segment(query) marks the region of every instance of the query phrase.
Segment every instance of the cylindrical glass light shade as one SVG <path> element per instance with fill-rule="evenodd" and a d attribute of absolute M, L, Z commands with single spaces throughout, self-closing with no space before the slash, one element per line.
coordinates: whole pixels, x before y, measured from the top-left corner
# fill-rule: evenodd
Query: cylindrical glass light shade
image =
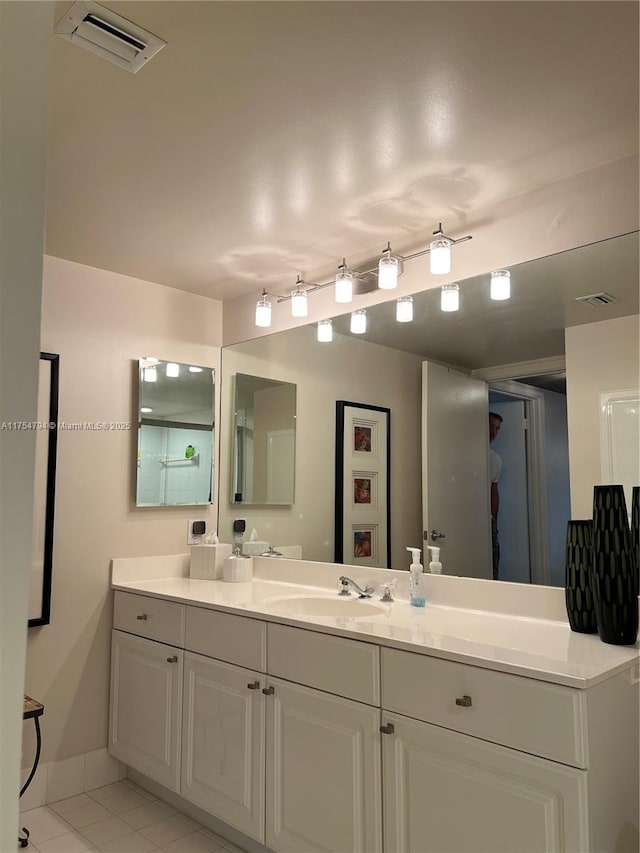
<path fill-rule="evenodd" d="M 459 310 L 459 285 L 454 283 L 455 284 L 444 285 L 441 289 L 441 310 L 444 312 L 453 312 Z"/>
<path fill-rule="evenodd" d="M 266 299 L 266 294 L 263 294 L 262 298 L 256 303 L 255 322 L 255 326 L 260 327 L 267 328 L 271 326 L 271 313 L 272 307 L 270 301 Z"/>
<path fill-rule="evenodd" d="M 349 272 L 341 271 L 336 275 L 335 282 L 335 301 L 339 303 L 349 303 L 352 301 L 353 285 L 353 277 Z"/>
<path fill-rule="evenodd" d="M 510 298 L 510 272 L 507 270 L 498 270 L 491 273 L 491 278 L 490 293 L 491 299 L 497 301 L 506 300 Z"/>
<path fill-rule="evenodd" d="M 396 320 L 399 322 L 411 322 L 413 319 L 413 299 L 411 296 L 399 297 L 396 304 Z"/>
<path fill-rule="evenodd" d="M 379 259 L 378 276 L 378 287 L 381 289 L 393 289 L 397 287 L 398 275 L 398 258 L 389 255 L 385 255 Z"/>
<path fill-rule="evenodd" d="M 296 288 L 291 294 L 291 313 L 292 317 L 306 317 L 308 314 L 308 300 L 306 291 Z"/>
<path fill-rule="evenodd" d="M 145 382 L 157 382 L 157 370 L 156 366 L 152 365 L 151 366 L 145 367 L 143 373 L 143 378 Z"/>
<path fill-rule="evenodd" d="M 166 373 L 166 377 L 171 378 L 179 378 L 180 368 L 179 364 L 175 363 L 167 363 L 165 373 Z"/>
<path fill-rule="evenodd" d="M 364 309 L 360 309 L 352 312 L 350 320 L 350 331 L 354 334 L 365 334 L 367 323 L 366 312 Z"/>
<path fill-rule="evenodd" d="M 451 241 L 446 238 L 442 237 L 435 240 L 430 243 L 430 273 L 437 275 L 448 274 L 451 270 Z"/>
<path fill-rule="evenodd" d="M 317 338 L 318 342 L 331 342 L 333 338 L 332 321 L 328 319 L 319 321 L 317 325 Z"/>

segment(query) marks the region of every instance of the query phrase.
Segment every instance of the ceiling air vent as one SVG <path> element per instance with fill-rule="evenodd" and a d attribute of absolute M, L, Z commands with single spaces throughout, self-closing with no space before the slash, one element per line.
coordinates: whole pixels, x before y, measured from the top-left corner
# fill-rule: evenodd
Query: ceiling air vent
<path fill-rule="evenodd" d="M 163 40 L 132 23 L 114 12 L 89 0 L 76 1 L 54 28 L 55 33 L 129 71 L 135 73 L 167 43 Z"/>
<path fill-rule="evenodd" d="M 594 294 L 575 298 L 577 301 L 592 306 L 597 307 L 614 303 L 618 301 L 614 296 L 605 292 Z"/>

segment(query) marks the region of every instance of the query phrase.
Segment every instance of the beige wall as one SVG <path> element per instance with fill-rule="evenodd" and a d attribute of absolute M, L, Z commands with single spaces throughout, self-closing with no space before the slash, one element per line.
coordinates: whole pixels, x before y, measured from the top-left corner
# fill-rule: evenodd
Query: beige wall
<path fill-rule="evenodd" d="M 634 316 L 569 328 L 565 331 L 570 474 L 571 490 L 571 509 L 573 518 L 589 518 L 592 514 L 593 485 L 602 482 L 600 446 L 600 394 L 604 392 L 640 388 L 640 316 Z"/>
<path fill-rule="evenodd" d="M 49 257 L 45 257 L 41 349 L 60 353 L 60 421 L 131 421 L 132 431 L 59 431 L 56 491 L 54 558 L 51 625 L 29 630 L 26 689 L 47 705 L 43 724 L 43 761 L 59 760 L 106 746 L 107 738 L 111 605 L 109 562 L 112 557 L 185 553 L 188 518 L 202 517 L 215 527 L 216 507 L 139 508 L 134 507 L 136 442 L 134 405 L 137 379 L 134 362 L 143 355 L 215 367 L 219 377 L 221 330 L 221 303 L 139 280 Z"/>
<path fill-rule="evenodd" d="M 334 473 L 336 400 L 343 400 L 391 408 L 391 502 L 392 566 L 400 569 L 409 565 L 405 545 L 421 545 L 421 471 L 416 468 L 416 451 L 420 443 L 421 358 L 345 336 L 336 335 L 332 344 L 317 344 L 315 325 L 259 339 L 223 350 L 222 418 L 221 422 L 222 460 L 220 471 L 220 535 L 222 541 L 232 541 L 231 523 L 234 518 L 246 518 L 248 532 L 255 527 L 260 539 L 276 545 L 303 545 L 302 558 L 332 562 L 334 557 Z M 295 383 L 297 396 L 295 505 L 288 507 L 255 507 L 230 504 L 230 464 L 229 443 L 232 427 L 231 376 L 239 372 Z"/>
<path fill-rule="evenodd" d="M 48 73 L 53 3 L 0 3 L 0 75 L 2 86 L 0 101 L 2 136 L 1 202 L 0 381 L 0 421 L 33 421 L 36 412 L 45 194 Z M 0 674 L 0 851 L 16 851 L 16 828 L 18 824 L 18 800 L 29 567 L 31 562 L 31 533 L 35 435 L 32 431 L 0 431 Z"/>

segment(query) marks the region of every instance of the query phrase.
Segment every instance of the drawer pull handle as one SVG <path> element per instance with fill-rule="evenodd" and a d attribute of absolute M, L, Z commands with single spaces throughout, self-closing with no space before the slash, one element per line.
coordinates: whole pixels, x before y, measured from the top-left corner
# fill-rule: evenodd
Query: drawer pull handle
<path fill-rule="evenodd" d="M 273 695 L 275 692 L 275 688 L 272 686 L 268 686 L 270 687 L 262 688 L 262 693 L 266 695 Z"/>
<path fill-rule="evenodd" d="M 145 613 L 141 614 L 138 614 L 136 617 L 137 620 L 145 621 L 148 620 L 148 615 Z"/>
<path fill-rule="evenodd" d="M 176 655 L 169 657 L 166 659 L 168 663 L 174 663 L 178 662 L 178 656 Z"/>
<path fill-rule="evenodd" d="M 455 699 L 455 704 L 462 707 L 472 707 L 472 697 L 468 695 L 464 695 Z"/>
<path fill-rule="evenodd" d="M 247 688 L 250 690 L 256 690 L 260 688 L 260 682 L 256 680 L 247 684 Z"/>
<path fill-rule="evenodd" d="M 393 723 L 386 723 L 388 724 L 381 725 L 380 728 L 380 732 L 384 734 L 392 734 L 395 732 L 395 728 Z"/>

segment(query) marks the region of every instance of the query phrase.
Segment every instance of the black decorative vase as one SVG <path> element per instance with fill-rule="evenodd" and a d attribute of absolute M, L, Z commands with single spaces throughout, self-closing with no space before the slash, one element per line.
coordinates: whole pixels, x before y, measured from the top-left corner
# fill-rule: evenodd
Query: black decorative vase
<path fill-rule="evenodd" d="M 570 626 L 573 631 L 584 633 L 596 633 L 598 629 L 591 580 L 593 556 L 592 548 L 593 536 L 593 520 L 569 520 L 567 527 L 565 578 L 565 597 L 567 613 Z"/>
<path fill-rule="evenodd" d="M 631 528 L 631 544 L 633 556 L 635 561 L 636 575 L 637 580 L 640 573 L 640 486 L 634 486 L 632 490 Z"/>
<path fill-rule="evenodd" d="M 619 485 L 594 486 L 593 531 L 593 566 L 592 583 L 599 637 L 603 642 L 618 645 L 630 645 L 635 643 L 638 631 L 637 567 L 632 548 L 623 487 Z"/>

